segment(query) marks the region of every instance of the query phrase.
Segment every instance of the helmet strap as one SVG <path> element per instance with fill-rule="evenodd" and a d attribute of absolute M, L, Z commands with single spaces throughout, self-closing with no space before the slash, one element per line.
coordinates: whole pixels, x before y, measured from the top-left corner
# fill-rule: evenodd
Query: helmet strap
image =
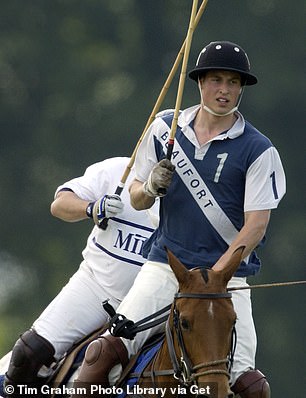
<path fill-rule="evenodd" d="M 215 116 L 222 117 L 227 116 L 237 111 L 241 101 L 244 89 L 244 86 L 241 87 L 240 95 L 236 106 L 231 109 L 231 110 L 224 114 L 225 113 L 219 113 L 215 112 L 207 106 L 204 103 L 203 97 L 202 94 L 200 79 L 198 77 L 198 86 L 200 93 L 201 101 L 201 105 L 202 109 Z"/>

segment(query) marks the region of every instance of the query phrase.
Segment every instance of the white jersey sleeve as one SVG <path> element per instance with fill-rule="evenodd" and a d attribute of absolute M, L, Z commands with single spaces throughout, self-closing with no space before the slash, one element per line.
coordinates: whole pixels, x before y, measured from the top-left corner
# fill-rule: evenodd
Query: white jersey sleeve
<path fill-rule="evenodd" d="M 138 149 L 136 156 L 135 163 L 136 179 L 142 182 L 146 181 L 153 167 L 158 161 L 155 150 L 154 143 L 154 134 L 158 133 L 159 129 L 164 128 L 164 124 L 160 118 L 156 118 L 150 126 L 147 131 Z"/>
<path fill-rule="evenodd" d="M 246 178 L 244 211 L 250 211 L 272 209 L 276 208 L 286 191 L 286 182 L 284 170 L 278 153 L 275 147 L 272 146 L 261 154 L 248 169 Z"/>
<path fill-rule="evenodd" d="M 111 158 L 94 164 L 88 167 L 83 175 L 67 182 L 57 188 L 55 195 L 62 189 L 70 189 L 79 197 L 84 200 L 94 201 L 98 199 L 106 193 L 113 193 L 113 189 L 114 181 L 120 182 L 120 173 L 122 173 L 123 165 L 127 164 L 127 158 Z"/>

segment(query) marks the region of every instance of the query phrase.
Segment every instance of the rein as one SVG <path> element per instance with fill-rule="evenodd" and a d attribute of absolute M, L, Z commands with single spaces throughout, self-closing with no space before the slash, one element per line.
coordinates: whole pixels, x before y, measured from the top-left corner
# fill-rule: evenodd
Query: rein
<path fill-rule="evenodd" d="M 253 285 L 238 287 L 232 287 L 227 289 L 228 292 L 233 291 L 250 289 L 263 288 L 277 287 L 290 286 L 297 285 L 306 284 L 306 280 L 303 280 L 301 281 L 283 282 L 277 283 L 263 284 Z"/>
<path fill-rule="evenodd" d="M 168 305 L 156 312 L 134 323 L 134 322 L 128 319 L 123 315 L 117 313 L 109 303 L 106 299 L 102 304 L 105 311 L 109 314 L 111 318 L 109 322 L 109 330 L 112 335 L 118 337 L 123 337 L 128 339 L 132 339 L 140 332 L 154 327 L 164 322 L 168 319 L 170 309 L 172 304 Z M 165 313 L 166 315 L 160 316 Z"/>

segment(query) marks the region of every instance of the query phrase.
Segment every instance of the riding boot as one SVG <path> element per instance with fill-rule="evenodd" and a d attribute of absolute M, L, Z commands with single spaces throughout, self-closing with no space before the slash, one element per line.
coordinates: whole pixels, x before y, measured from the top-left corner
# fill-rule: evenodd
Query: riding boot
<path fill-rule="evenodd" d="M 121 363 L 123 369 L 128 364 L 128 353 L 123 343 L 120 338 L 109 335 L 106 336 L 101 336 L 90 344 L 87 348 L 80 372 L 77 378 L 74 382 L 73 389 L 74 394 L 70 398 L 101 397 L 109 397 L 110 395 L 106 388 L 110 387 L 108 376 L 109 373 L 114 366 Z"/>
<path fill-rule="evenodd" d="M 54 357 L 55 351 L 54 347 L 48 340 L 37 334 L 34 330 L 30 329 L 22 334 L 13 348 L 11 358 L 8 369 L 4 377 L 4 381 L 3 386 L 5 391 L 12 391 L 9 395 L 11 397 L 21 397 L 26 394 L 22 388 L 31 388 L 36 391 L 40 391 L 40 389 L 46 380 L 38 375 L 40 368 L 44 365 L 48 367 L 55 361 Z"/>
<path fill-rule="evenodd" d="M 239 394 L 240 398 L 270 398 L 270 387 L 267 381 L 265 376 L 258 370 L 249 370 L 241 375 L 236 381 L 234 385 L 230 388 L 235 394 Z"/>

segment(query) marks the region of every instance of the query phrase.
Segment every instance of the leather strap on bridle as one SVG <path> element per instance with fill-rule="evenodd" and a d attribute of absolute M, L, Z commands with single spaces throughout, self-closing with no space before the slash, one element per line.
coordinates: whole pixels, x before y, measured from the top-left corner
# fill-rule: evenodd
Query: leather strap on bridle
<path fill-rule="evenodd" d="M 212 299 L 227 298 L 231 298 L 232 296 L 232 294 L 228 292 L 224 293 L 204 293 L 206 294 L 198 293 L 183 293 L 177 292 L 174 297 L 176 299 L 183 298 L 187 298 L 206 299 Z"/>

